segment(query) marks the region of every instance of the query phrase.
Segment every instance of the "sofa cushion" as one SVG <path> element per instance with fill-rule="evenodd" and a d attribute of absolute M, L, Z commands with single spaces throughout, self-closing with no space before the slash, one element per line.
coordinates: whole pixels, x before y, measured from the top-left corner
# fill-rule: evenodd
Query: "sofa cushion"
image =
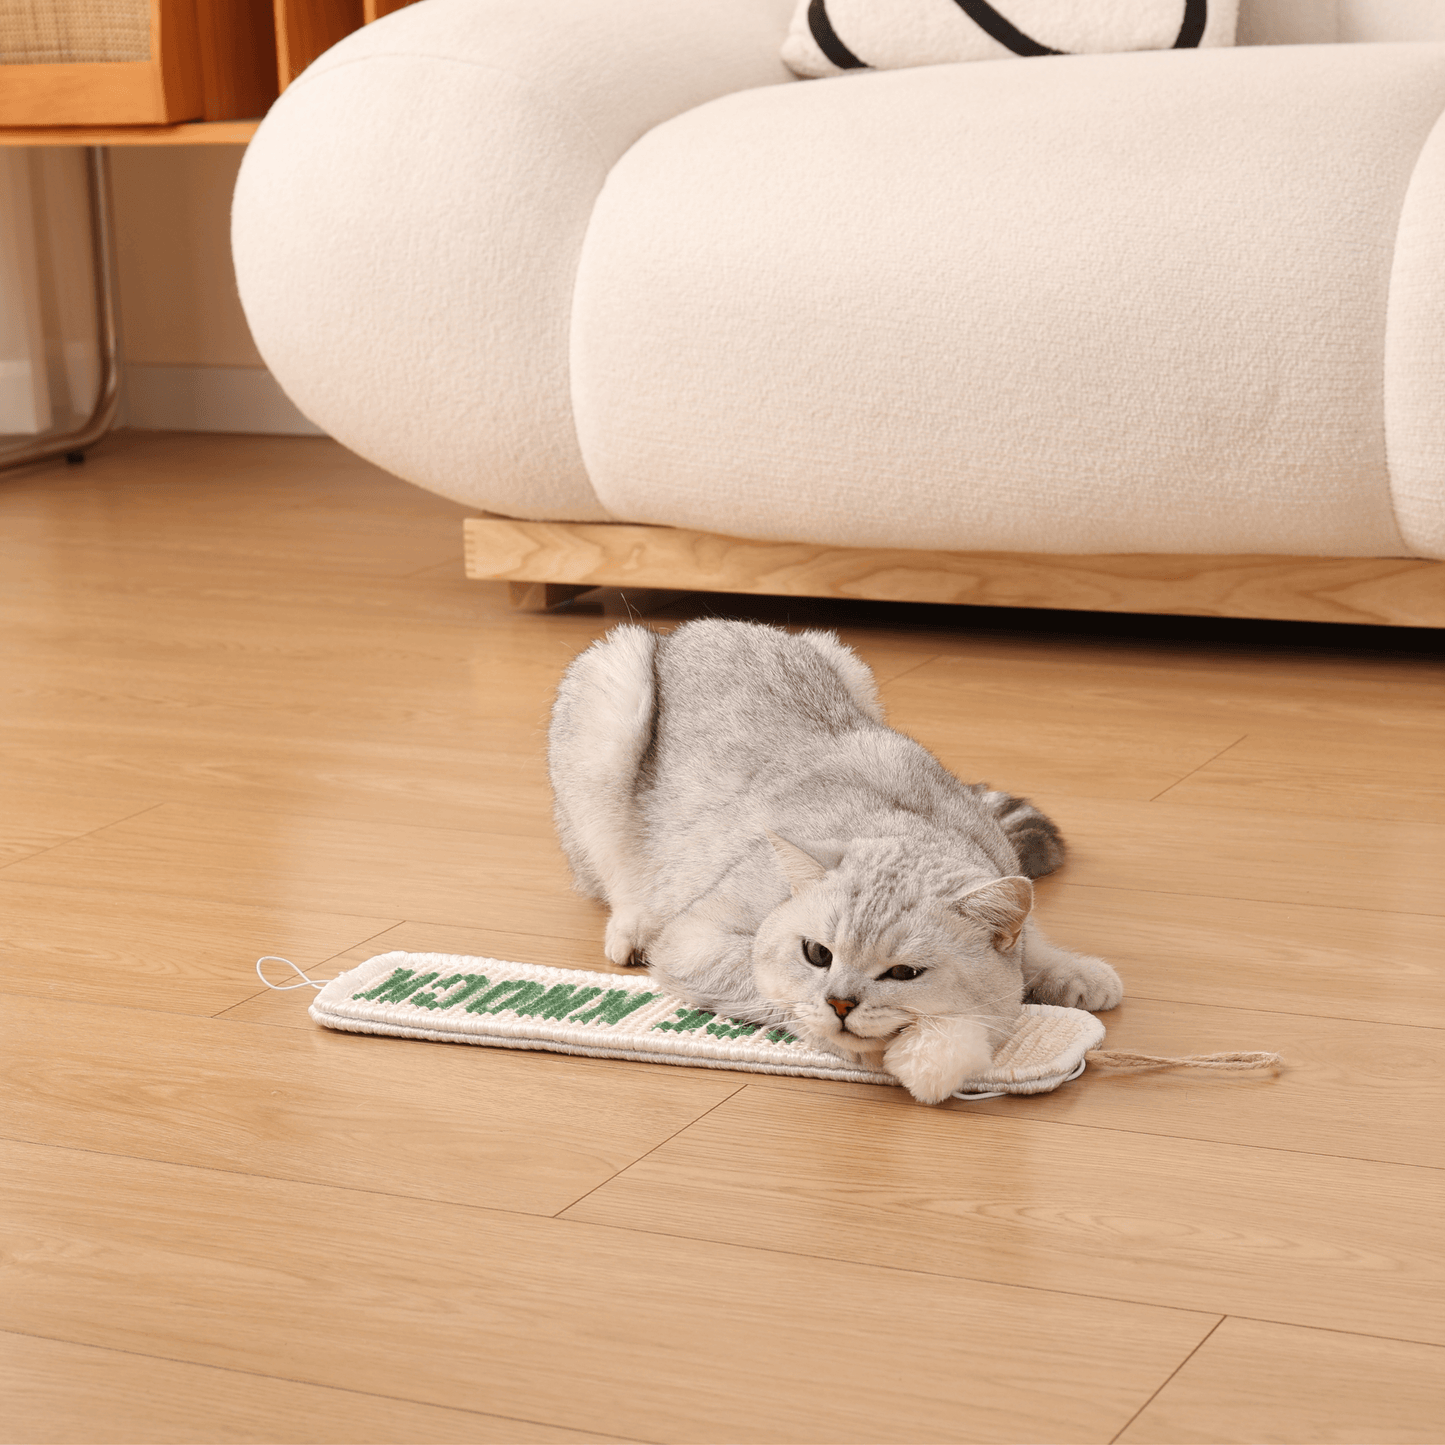
<path fill-rule="evenodd" d="M 651 127 L 714 97 L 751 87 L 799 84 L 777 57 L 790 0 L 546 0 L 432 0 L 403 8 L 352 34 L 309 67 L 271 109 L 245 154 L 232 211 L 237 281 L 253 335 L 268 366 L 303 413 L 349 447 L 399 475 L 459 501 L 513 514 L 583 520 L 606 517 L 591 488 L 573 434 L 566 358 L 575 268 L 594 202 L 612 164 Z"/>
<path fill-rule="evenodd" d="M 584 461 L 601 501 L 614 517 L 769 538 L 857 545 L 1066 552 L 1182 552 L 1404 555 L 1391 496 L 1384 399 L 1387 307 L 1398 224 L 1421 150 L 1445 107 L 1445 46 L 1364 45 L 1177 51 L 930 67 L 728 95 L 654 129 L 620 160 L 602 189 L 582 251 L 572 329 L 572 399 Z M 1432 386 L 1441 352 L 1411 340 L 1412 381 L 1393 390 L 1393 415 L 1410 414 L 1416 472 L 1445 450 L 1445 410 Z M 1438 297 L 1445 284 L 1428 237 L 1416 244 L 1409 285 Z"/>
<path fill-rule="evenodd" d="M 803 77 L 829 76 L 859 68 L 894 69 L 921 65 L 1066 53 L 1096 53 L 1228 45 L 1234 42 L 1239 0 L 977 0 L 799 0 L 781 55 L 790 68 Z"/>

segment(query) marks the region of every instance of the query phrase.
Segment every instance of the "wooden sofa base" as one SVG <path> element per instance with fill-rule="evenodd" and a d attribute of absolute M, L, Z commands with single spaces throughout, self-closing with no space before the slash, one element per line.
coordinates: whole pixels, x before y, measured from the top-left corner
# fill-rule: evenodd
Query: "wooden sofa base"
<path fill-rule="evenodd" d="M 515 605 L 543 609 L 597 586 L 996 606 L 1434 627 L 1445 627 L 1445 562 L 1412 559 L 1165 555 L 1062 555 L 863 549 L 749 540 L 683 529 L 632 524 L 536 522 L 485 515 L 464 522 L 467 576 L 512 582 Z"/>

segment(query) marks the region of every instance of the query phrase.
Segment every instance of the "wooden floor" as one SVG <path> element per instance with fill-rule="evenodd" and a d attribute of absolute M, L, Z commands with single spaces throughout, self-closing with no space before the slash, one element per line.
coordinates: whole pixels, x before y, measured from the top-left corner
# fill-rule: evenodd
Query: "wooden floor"
<path fill-rule="evenodd" d="M 1155 1052 L 1277 1048 L 1290 1062 L 1281 1078 L 1089 1075 L 1053 1095 L 926 1109 L 894 1090 L 330 1034 L 308 1023 L 306 992 L 263 994 L 252 971 L 259 954 L 284 954 L 322 978 L 388 948 L 438 949 L 600 969 L 601 914 L 570 891 L 549 818 L 542 743 L 549 698 L 565 662 L 615 621 L 617 597 L 546 616 L 509 613 L 502 586 L 462 580 L 460 508 L 383 476 L 324 440 L 118 436 L 87 463 L 0 477 L 0 1431 L 22 1442 L 1437 1442 L 1445 1437 L 1445 667 L 1430 635 L 697 597 L 654 613 L 660 627 L 702 611 L 836 626 L 876 669 L 891 718 L 962 774 L 1028 794 L 1062 821 L 1075 856 L 1040 892 L 1042 917 L 1060 939 L 1115 961 L 1131 996 L 1107 1021 L 1112 1045 Z"/>

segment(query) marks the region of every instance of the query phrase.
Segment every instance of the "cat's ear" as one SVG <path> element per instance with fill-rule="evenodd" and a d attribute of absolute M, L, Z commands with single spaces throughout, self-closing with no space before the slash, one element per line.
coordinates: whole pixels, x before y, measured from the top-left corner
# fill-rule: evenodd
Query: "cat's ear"
<path fill-rule="evenodd" d="M 770 830 L 765 830 L 769 842 L 794 895 L 807 884 L 821 880 L 830 868 L 836 867 L 841 860 L 843 850 L 823 847 L 813 843 L 807 850 L 783 838 Z"/>
<path fill-rule="evenodd" d="M 1032 908 L 1034 895 L 1031 880 L 1022 876 L 1012 876 L 996 880 L 967 891 L 952 900 L 952 906 L 964 915 L 985 925 L 993 931 L 995 948 L 1008 952 L 1017 946 L 1022 928 Z"/>

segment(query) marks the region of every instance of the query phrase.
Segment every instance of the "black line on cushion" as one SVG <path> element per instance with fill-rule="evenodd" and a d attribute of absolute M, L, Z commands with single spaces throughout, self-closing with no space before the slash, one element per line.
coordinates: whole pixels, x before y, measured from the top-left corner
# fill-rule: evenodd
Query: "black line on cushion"
<path fill-rule="evenodd" d="M 1065 53 L 1043 45 L 1018 29 L 985 0 L 955 0 L 959 6 L 977 26 L 997 42 L 1017 55 L 1027 57 L 1064 54 Z M 1195 48 L 1199 46 L 1207 23 L 1207 0 L 1185 0 L 1185 11 L 1180 30 L 1172 48 Z M 822 9 L 822 0 L 814 0 L 813 9 Z"/>
<path fill-rule="evenodd" d="M 1179 34 L 1172 48 L 1195 48 L 1199 46 L 1207 23 L 1207 0 L 1186 0 L 1185 13 Z"/>
<path fill-rule="evenodd" d="M 1064 53 L 1042 45 L 1021 31 L 984 0 L 955 0 L 959 6 L 977 26 L 997 42 L 1019 56 L 1036 56 L 1055 55 Z"/>
<path fill-rule="evenodd" d="M 827 59 L 840 69 L 869 68 L 839 38 L 827 14 L 825 0 L 811 0 L 807 14 L 808 24 L 814 40 Z"/>

